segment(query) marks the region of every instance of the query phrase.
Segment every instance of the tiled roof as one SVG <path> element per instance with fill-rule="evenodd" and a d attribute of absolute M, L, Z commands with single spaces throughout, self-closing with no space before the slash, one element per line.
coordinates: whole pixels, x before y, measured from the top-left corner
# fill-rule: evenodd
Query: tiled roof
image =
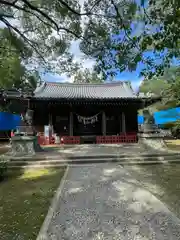
<path fill-rule="evenodd" d="M 137 98 L 136 94 L 133 91 L 129 83 L 127 82 L 114 82 L 110 83 L 94 84 L 85 84 L 63 83 L 54 83 L 46 82 L 35 90 L 34 95 L 35 98 L 46 99 L 50 99 L 54 98 L 55 99 L 110 99 L 131 98 Z"/>

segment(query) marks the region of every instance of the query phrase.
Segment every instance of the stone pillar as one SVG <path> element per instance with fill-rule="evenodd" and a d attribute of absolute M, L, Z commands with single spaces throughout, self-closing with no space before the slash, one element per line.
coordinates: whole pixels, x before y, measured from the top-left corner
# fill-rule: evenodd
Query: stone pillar
<path fill-rule="evenodd" d="M 105 136 L 106 134 L 106 115 L 104 111 L 102 113 L 102 135 Z"/>
<path fill-rule="evenodd" d="M 122 126 L 122 133 L 126 133 L 126 124 L 125 115 L 123 111 L 121 116 Z"/>
<path fill-rule="evenodd" d="M 69 125 L 69 135 L 72 136 L 73 136 L 73 112 L 70 112 Z"/>

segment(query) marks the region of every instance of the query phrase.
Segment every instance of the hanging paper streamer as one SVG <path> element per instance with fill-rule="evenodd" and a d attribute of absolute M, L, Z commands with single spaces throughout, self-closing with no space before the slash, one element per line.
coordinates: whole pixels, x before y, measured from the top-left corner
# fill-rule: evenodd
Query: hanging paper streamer
<path fill-rule="evenodd" d="M 77 117 L 77 118 L 79 122 L 84 124 L 85 125 L 90 124 L 94 124 L 92 123 L 98 122 L 98 116 L 100 113 L 97 114 L 93 116 L 89 117 L 87 117 L 81 116 L 77 114 L 76 113 Z"/>

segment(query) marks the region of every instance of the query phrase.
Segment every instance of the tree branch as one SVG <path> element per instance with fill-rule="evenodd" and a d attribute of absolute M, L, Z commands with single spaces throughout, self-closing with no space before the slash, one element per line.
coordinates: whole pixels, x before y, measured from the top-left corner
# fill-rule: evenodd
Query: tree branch
<path fill-rule="evenodd" d="M 97 0 L 92 7 L 91 6 L 90 13 L 91 13 L 95 6 L 96 6 L 103 0 Z"/>
<path fill-rule="evenodd" d="M 58 0 L 58 2 L 62 4 L 64 6 L 70 11 L 75 14 L 81 16 L 82 14 L 69 6 L 67 2 L 66 4 L 66 2 L 62 0 Z"/>
<path fill-rule="evenodd" d="M 124 29 L 125 34 L 129 40 L 133 41 L 134 42 L 130 37 L 126 30 L 126 28 L 123 22 L 123 20 L 120 13 L 119 12 L 119 11 L 114 1 L 115 0 L 111 0 L 111 2 L 115 10 L 117 15 L 120 20 L 121 27 Z"/>
<path fill-rule="evenodd" d="M 58 2 L 65 6 L 68 10 L 75 14 L 79 16 L 104 16 L 102 15 L 92 13 L 92 11 L 94 8 L 94 7 L 98 5 L 102 0 L 97 0 L 91 8 L 90 11 L 81 13 L 70 7 L 66 2 L 62 0 L 58 0 Z"/>
<path fill-rule="evenodd" d="M 95 3 L 91 8 L 89 12 L 87 12 L 81 13 L 72 8 L 67 4 L 69 3 L 67 3 L 63 0 L 58 0 L 58 2 L 65 6 L 68 10 L 75 14 L 79 16 L 81 16 L 88 15 L 86 16 L 91 15 L 92 15 L 92 11 L 94 7 L 98 4 L 99 4 L 100 1 L 103 1 L 101 0 L 97 0 L 97 2 L 95 2 Z"/>
<path fill-rule="evenodd" d="M 35 43 L 30 40 L 24 35 L 20 32 L 20 30 L 10 24 L 6 19 L 2 18 L 1 19 L 11 32 L 11 28 L 12 29 L 22 37 L 34 50 L 40 57 L 43 61 L 45 64 L 46 62 L 44 58 L 34 46 Z"/>
<path fill-rule="evenodd" d="M 28 6 L 31 10 L 35 10 L 34 11 L 39 13 L 40 14 L 53 24 L 56 28 L 58 31 L 59 29 L 59 28 L 56 22 L 45 13 L 41 10 L 36 7 L 26 0 L 22 0 L 26 6 Z"/>
<path fill-rule="evenodd" d="M 75 36 L 76 38 L 86 40 L 81 36 L 80 36 L 74 32 L 69 29 L 68 29 L 64 27 L 59 27 L 56 22 L 45 13 L 37 8 L 31 4 L 26 0 L 21 0 L 24 2 L 26 6 L 32 10 L 32 12 L 27 9 L 28 8 L 22 7 L 21 7 L 10 2 L 4 1 L 5 0 L 0 0 L 0 3 L 10 6 L 17 9 L 28 13 L 35 16 L 38 19 L 43 23 L 48 26 L 52 28 L 54 27 L 49 23 L 52 23 L 55 27 L 56 31 L 58 31 L 63 30 L 70 34 Z M 38 13 L 45 18 L 49 22 L 44 21 L 41 17 L 34 13 L 33 11 L 37 12 Z"/>

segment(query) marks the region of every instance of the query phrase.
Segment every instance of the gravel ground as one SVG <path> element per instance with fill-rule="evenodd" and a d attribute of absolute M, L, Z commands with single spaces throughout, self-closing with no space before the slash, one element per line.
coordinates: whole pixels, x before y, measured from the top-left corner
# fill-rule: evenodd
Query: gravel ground
<path fill-rule="evenodd" d="M 47 240 L 85 240 L 131 240 L 175 240 L 180 239 L 180 221 L 164 204 L 148 191 L 143 188 L 140 182 L 125 169 L 119 165 L 113 164 L 101 164 L 92 166 L 76 167 L 70 167 L 62 192 L 61 197 L 58 202 L 54 214 L 47 231 Z"/>
<path fill-rule="evenodd" d="M 141 184 L 142 186 L 153 194 L 159 199 L 165 203 L 171 211 L 173 211 L 176 215 L 176 216 L 180 218 L 180 164 L 161 164 L 159 165 L 148 165 L 128 166 L 124 166 L 125 169 L 130 172 L 132 177 L 136 178 Z"/>

